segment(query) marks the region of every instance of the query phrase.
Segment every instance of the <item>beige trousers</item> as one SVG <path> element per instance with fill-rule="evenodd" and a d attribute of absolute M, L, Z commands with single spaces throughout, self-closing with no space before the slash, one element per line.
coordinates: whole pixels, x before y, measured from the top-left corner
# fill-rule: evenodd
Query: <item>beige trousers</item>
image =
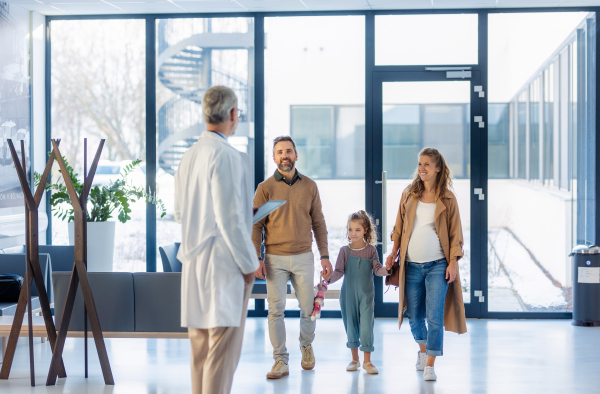
<path fill-rule="evenodd" d="M 242 319 L 239 327 L 219 327 L 207 329 L 188 328 L 189 337 L 191 342 L 191 360 L 192 394 L 230 394 L 234 374 L 240 358 L 248 301 L 252 291 L 254 280 L 250 284 L 246 284 L 243 302 Z"/>
<path fill-rule="evenodd" d="M 265 254 L 265 265 L 267 272 L 266 282 L 267 288 L 269 336 L 274 350 L 273 355 L 275 361 L 282 361 L 288 364 L 289 360 L 289 354 L 286 347 L 286 332 L 284 320 L 284 315 L 286 304 L 287 283 L 289 278 L 294 289 L 301 309 L 300 322 L 300 346 L 307 346 L 312 344 L 315 336 L 316 321 L 311 320 L 314 304 L 314 256 L 312 252 L 298 255 L 281 256 Z"/>

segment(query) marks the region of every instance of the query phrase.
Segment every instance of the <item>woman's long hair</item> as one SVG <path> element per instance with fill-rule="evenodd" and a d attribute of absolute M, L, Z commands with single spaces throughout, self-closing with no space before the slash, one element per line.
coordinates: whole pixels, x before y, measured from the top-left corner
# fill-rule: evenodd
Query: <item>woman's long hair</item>
<path fill-rule="evenodd" d="M 446 192 L 452 188 L 452 178 L 451 173 L 443 156 L 436 148 L 424 148 L 418 155 L 419 160 L 423 156 L 427 156 L 431 158 L 435 166 L 441 170 L 437 174 L 437 175 L 434 187 L 436 197 L 436 201 L 442 199 L 445 195 Z M 413 176 L 413 182 L 404 190 L 409 193 L 407 197 L 413 197 L 420 200 L 425 189 L 424 183 L 421 179 L 417 168 Z"/>

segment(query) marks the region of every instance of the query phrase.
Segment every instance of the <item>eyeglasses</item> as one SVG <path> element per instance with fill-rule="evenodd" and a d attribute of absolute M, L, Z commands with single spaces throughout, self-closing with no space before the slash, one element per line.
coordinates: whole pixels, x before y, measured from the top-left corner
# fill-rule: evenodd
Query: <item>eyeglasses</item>
<path fill-rule="evenodd" d="M 242 110 L 238 108 L 237 107 L 237 112 L 238 118 L 241 118 L 243 114 L 243 110 Z"/>

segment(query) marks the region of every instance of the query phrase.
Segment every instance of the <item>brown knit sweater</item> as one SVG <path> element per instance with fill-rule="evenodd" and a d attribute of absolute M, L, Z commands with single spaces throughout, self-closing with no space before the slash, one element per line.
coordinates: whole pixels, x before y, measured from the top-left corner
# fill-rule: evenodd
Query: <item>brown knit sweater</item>
<path fill-rule="evenodd" d="M 273 175 L 258 186 L 254 199 L 254 206 L 259 207 L 269 200 L 283 200 L 288 201 L 284 205 L 254 225 L 252 237 L 259 258 L 261 246 L 263 229 L 266 253 L 280 256 L 295 255 L 312 251 L 313 232 L 321 256 L 328 256 L 327 228 L 322 211 L 321 201 L 316 183 L 305 175 L 301 175 L 290 185 L 283 180 L 277 181 Z"/>

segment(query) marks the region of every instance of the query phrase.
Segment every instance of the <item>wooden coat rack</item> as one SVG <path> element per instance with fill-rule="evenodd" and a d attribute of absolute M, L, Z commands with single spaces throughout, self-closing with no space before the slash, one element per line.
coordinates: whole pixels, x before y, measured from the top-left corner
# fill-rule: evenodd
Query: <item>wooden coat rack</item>
<path fill-rule="evenodd" d="M 7 348 L 0 373 L 0 379 L 8 379 L 13 361 L 17 343 L 22 327 L 25 309 L 28 313 L 29 352 L 30 362 L 30 374 L 31 386 L 35 386 L 35 378 L 33 348 L 32 314 L 31 297 L 31 284 L 34 279 L 36 286 L 47 333 L 52 350 L 54 351 L 57 339 L 57 335 L 44 282 L 44 278 L 40 267 L 39 256 L 38 223 L 38 210 L 47 180 L 53 164 L 55 156 L 54 152 L 51 153 L 34 196 L 29 186 L 26 173 L 25 143 L 21 139 L 21 148 L 22 164 L 20 161 L 11 139 L 8 139 L 8 143 L 24 196 L 26 217 L 26 265 L 24 285 L 21 290 L 8 342 Z M 59 377 L 66 377 L 63 361 L 60 356 L 55 363 Z M 56 146 L 61 142 L 57 139 Z"/>
<path fill-rule="evenodd" d="M 84 143 L 84 185 L 80 196 L 78 196 L 71 180 L 62 156 L 58 147 L 58 140 L 52 140 L 53 152 L 59 164 L 74 212 L 75 246 L 75 259 L 58 335 L 54 349 L 46 384 L 51 385 L 56 384 L 57 377 L 60 376 L 62 355 L 72 313 L 78 286 L 81 285 L 85 308 L 89 318 L 104 378 L 105 384 L 114 385 L 113 377 L 99 320 L 87 274 L 87 200 L 98 163 L 105 140 L 102 138 L 88 175 L 87 170 L 87 138 Z M 85 340 L 86 376 L 87 378 L 87 335 Z M 85 330 L 87 334 L 87 318 L 85 320 L 86 326 Z"/>

